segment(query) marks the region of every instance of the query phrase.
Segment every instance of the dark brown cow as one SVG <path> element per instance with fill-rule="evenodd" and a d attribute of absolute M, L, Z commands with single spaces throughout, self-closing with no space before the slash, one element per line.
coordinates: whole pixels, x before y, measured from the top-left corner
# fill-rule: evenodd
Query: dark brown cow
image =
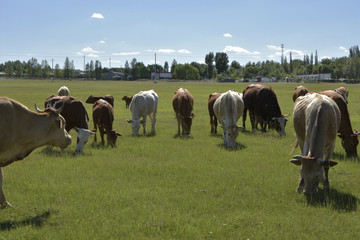
<path fill-rule="evenodd" d="M 357 146 L 359 143 L 357 135 L 357 131 L 353 131 L 352 127 L 348 110 L 346 101 L 345 100 L 342 95 L 336 92 L 329 90 L 325 91 L 319 93 L 329 97 L 335 101 L 341 113 L 341 120 L 340 127 L 338 132 L 340 133 L 339 136 L 341 140 L 342 145 L 346 152 L 347 157 L 357 157 Z"/>
<path fill-rule="evenodd" d="M 308 89 L 303 86 L 299 85 L 301 86 L 297 86 L 294 91 L 293 94 L 293 100 L 295 103 L 296 99 L 300 96 L 303 96 L 307 94 L 308 93 L 309 93 Z"/>
<path fill-rule="evenodd" d="M 178 135 L 180 135 L 180 124 L 182 128 L 182 136 L 185 136 L 190 134 L 191 127 L 192 123 L 192 119 L 196 116 L 192 113 L 194 101 L 193 97 L 188 90 L 183 88 L 179 88 L 175 93 L 174 95 L 172 105 L 173 103 L 173 108 L 175 112 L 178 124 Z"/>
<path fill-rule="evenodd" d="M 282 115 L 277 99 L 276 95 L 272 89 L 258 84 L 250 84 L 243 92 L 244 107 L 243 118 L 243 126 L 245 130 L 246 113 L 249 109 L 250 120 L 252 125 L 252 131 L 255 131 L 257 127 L 257 123 L 260 123 L 262 131 L 266 133 L 266 128 L 268 125 L 268 129 L 275 129 L 281 136 L 286 135 L 285 130 L 286 123 L 287 119 L 285 118 L 289 115 Z"/>
<path fill-rule="evenodd" d="M 211 129 L 211 133 L 217 134 L 217 130 L 218 122 L 217 117 L 215 115 L 213 107 L 216 100 L 220 95 L 220 93 L 215 92 L 209 95 L 208 104 L 208 108 L 210 120 Z"/>
<path fill-rule="evenodd" d="M 112 95 L 107 95 L 99 97 L 96 97 L 92 95 L 90 95 L 86 101 L 86 103 L 93 104 L 97 101 L 97 100 L 102 99 L 106 101 L 114 108 L 114 99 Z"/>
<path fill-rule="evenodd" d="M 99 129 L 102 143 L 104 146 L 104 134 L 108 135 L 107 136 L 107 139 L 108 145 L 114 147 L 116 143 L 117 136 L 121 136 L 121 134 L 113 130 L 112 128 L 114 117 L 114 111 L 111 105 L 106 101 L 102 99 L 96 101 L 93 106 L 93 116 L 94 128 L 93 132 L 95 132 L 95 135 L 94 142 L 96 142 L 96 132 L 98 127 Z"/>
<path fill-rule="evenodd" d="M 121 99 L 124 100 L 126 104 L 126 108 L 128 108 L 133 98 L 133 96 L 125 96 Z"/>
<path fill-rule="evenodd" d="M 66 120 L 66 124 L 65 128 L 68 132 L 74 128 L 78 132 L 77 141 L 76 152 L 82 152 L 87 141 L 88 141 L 89 135 L 93 133 L 88 130 L 88 124 L 89 118 L 87 112 L 83 103 L 79 100 L 73 97 L 67 96 L 58 96 L 52 97 L 46 99 L 45 103 L 45 107 L 49 107 L 58 108 L 64 103 L 64 108 L 61 114 L 64 118 Z"/>
<path fill-rule="evenodd" d="M 20 103 L 14 100 L 8 98 L 0 97 L 0 170 L 0 207 L 12 206 L 6 201 L 2 186 L 3 182 L 3 175 L 2 168 L 16 161 L 21 160 L 28 156 L 33 150 L 44 145 L 48 145 L 65 148 L 71 143 L 71 137 L 65 129 L 65 119 L 59 114 L 63 108 L 61 107 L 57 110 L 50 108 L 48 108 L 38 113 L 31 111 L 26 107 Z"/>

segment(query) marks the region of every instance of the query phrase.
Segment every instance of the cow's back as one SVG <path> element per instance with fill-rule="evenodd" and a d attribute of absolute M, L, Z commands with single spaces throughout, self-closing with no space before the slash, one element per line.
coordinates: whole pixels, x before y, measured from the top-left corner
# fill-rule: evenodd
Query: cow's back
<path fill-rule="evenodd" d="M 216 116 L 219 120 L 221 122 L 224 124 L 229 125 L 236 125 L 237 120 L 240 118 L 243 113 L 244 105 L 242 98 L 242 94 L 232 91 L 228 91 L 228 92 L 221 94 L 215 102 L 214 107 L 214 111 Z"/>
<path fill-rule="evenodd" d="M 173 108 L 177 115 L 178 114 L 179 114 L 184 117 L 190 116 L 193 109 L 194 100 L 193 97 L 190 92 L 186 89 L 179 88 L 178 90 L 173 97 Z"/>
<path fill-rule="evenodd" d="M 158 95 L 152 90 L 148 90 L 150 91 L 141 91 L 133 96 L 129 106 L 130 111 L 133 113 L 135 112 L 141 115 L 145 115 L 157 111 L 158 97 Z"/>
<path fill-rule="evenodd" d="M 93 106 L 93 120 L 97 125 L 101 124 L 106 130 L 111 130 L 114 118 L 114 111 L 110 103 L 105 100 L 101 99 L 100 99 L 96 101 Z"/>
<path fill-rule="evenodd" d="M 265 87 L 258 91 L 256 98 L 255 107 L 255 111 L 257 115 L 262 117 L 265 120 L 270 120 L 274 117 L 281 117 L 282 115 L 278 102 L 277 98 L 274 92 L 271 88 Z"/>
<path fill-rule="evenodd" d="M 263 88 L 264 88 L 264 86 L 259 84 L 251 84 L 244 89 L 243 94 L 244 107 L 250 110 L 250 111 L 254 111 L 255 107 L 256 100 L 258 92 Z"/>

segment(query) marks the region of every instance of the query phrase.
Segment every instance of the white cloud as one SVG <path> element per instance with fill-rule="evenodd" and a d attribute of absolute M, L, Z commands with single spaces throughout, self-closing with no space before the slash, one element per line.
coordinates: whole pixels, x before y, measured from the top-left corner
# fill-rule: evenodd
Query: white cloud
<path fill-rule="evenodd" d="M 107 42 L 104 40 L 102 40 L 97 43 L 101 44 L 105 44 Z"/>
<path fill-rule="evenodd" d="M 345 51 L 343 52 L 348 53 L 348 49 L 342 46 L 340 46 L 339 49 Z"/>
<path fill-rule="evenodd" d="M 279 46 L 271 45 L 267 45 L 268 48 L 272 50 L 281 50 L 281 47 Z"/>
<path fill-rule="evenodd" d="M 180 53 L 185 54 L 190 54 L 191 52 L 189 50 L 185 49 L 181 49 L 176 52 Z"/>
<path fill-rule="evenodd" d="M 93 13 L 91 17 L 91 18 L 102 19 L 105 17 L 100 13 Z"/>
<path fill-rule="evenodd" d="M 239 54 L 255 55 L 259 55 L 261 53 L 257 51 L 252 52 L 240 47 L 232 46 L 226 46 L 224 50 L 222 51 L 225 52 L 233 52 Z"/>
<path fill-rule="evenodd" d="M 332 57 L 328 56 L 323 56 L 319 58 L 322 60 L 325 59 L 332 59 Z"/>
<path fill-rule="evenodd" d="M 94 50 L 90 47 L 86 47 L 81 50 L 82 53 L 99 53 L 101 52 L 97 51 Z"/>
<path fill-rule="evenodd" d="M 99 58 L 99 55 L 98 55 L 91 53 L 86 56 L 88 57 L 95 58 Z"/>
<path fill-rule="evenodd" d="M 97 53 L 104 53 L 100 51 L 97 51 L 93 49 L 90 47 L 86 47 L 84 48 L 80 51 L 75 54 L 80 55 L 85 55 L 89 57 L 99 58 L 99 54 L 98 56 Z"/>
<path fill-rule="evenodd" d="M 231 38 L 233 36 L 229 33 L 226 33 L 222 35 L 226 38 Z"/>
<path fill-rule="evenodd" d="M 156 52 L 163 53 L 173 53 L 177 51 L 173 49 L 172 49 L 160 49 Z"/>
<path fill-rule="evenodd" d="M 125 56 L 138 55 L 141 53 L 139 52 L 121 52 L 117 53 L 112 53 L 112 55 L 117 56 Z"/>

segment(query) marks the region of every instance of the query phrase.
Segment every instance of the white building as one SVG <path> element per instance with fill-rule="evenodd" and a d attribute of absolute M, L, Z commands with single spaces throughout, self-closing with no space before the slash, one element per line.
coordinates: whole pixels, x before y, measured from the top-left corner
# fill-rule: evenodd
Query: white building
<path fill-rule="evenodd" d="M 173 77 L 171 72 L 152 72 L 151 74 L 151 78 L 152 80 L 157 79 L 172 79 Z"/>
<path fill-rule="evenodd" d="M 319 74 L 303 75 L 297 75 L 296 78 L 298 78 L 306 80 L 330 80 L 331 78 L 331 73 L 319 73 Z"/>

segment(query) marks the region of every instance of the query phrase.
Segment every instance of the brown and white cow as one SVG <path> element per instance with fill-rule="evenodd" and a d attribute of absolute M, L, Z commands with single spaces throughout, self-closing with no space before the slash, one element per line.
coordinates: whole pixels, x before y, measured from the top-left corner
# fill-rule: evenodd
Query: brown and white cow
<path fill-rule="evenodd" d="M 347 104 L 348 102 L 349 91 L 344 87 L 340 87 L 334 90 L 334 91 L 340 94 L 344 99 Z"/>
<path fill-rule="evenodd" d="M 48 108 L 38 113 L 31 111 L 26 107 L 17 101 L 4 97 L 0 97 L 0 164 L 0 203 L 1 207 L 11 206 L 6 200 L 2 187 L 3 183 L 3 175 L 2 168 L 16 161 L 21 160 L 28 156 L 34 149 L 46 145 L 57 146 L 55 147 L 66 148 L 71 142 L 71 137 L 65 129 L 65 120 L 59 113 L 64 109 L 61 107 L 56 110 Z"/>
<path fill-rule="evenodd" d="M 281 136 L 286 135 L 285 128 L 287 119 L 285 118 L 289 115 L 282 115 L 278 102 L 277 97 L 271 87 L 270 88 L 259 84 L 250 84 L 243 92 L 244 109 L 243 116 L 243 127 L 245 130 L 245 125 L 247 110 L 249 110 L 250 119 L 252 126 L 253 133 L 257 129 L 257 124 L 260 123 L 262 131 L 266 133 L 266 128 L 268 125 L 268 129 L 275 129 Z"/>
<path fill-rule="evenodd" d="M 242 116 L 244 107 L 243 99 L 242 98 L 242 94 L 231 90 L 229 90 L 218 97 L 215 102 L 213 107 L 215 115 L 221 124 L 224 134 L 224 145 L 228 147 L 233 147 L 237 144 L 235 141 L 238 135 L 239 131 L 243 127 L 238 127 L 237 124 L 238 119 Z"/>
<path fill-rule="evenodd" d="M 215 92 L 209 95 L 208 104 L 209 118 L 210 116 L 211 133 L 213 134 L 217 134 L 218 119 L 217 118 L 215 115 L 213 107 L 216 100 L 220 95 L 220 93 Z"/>
<path fill-rule="evenodd" d="M 157 113 L 158 97 L 154 90 L 150 90 L 146 91 L 141 91 L 134 95 L 129 107 L 132 115 L 132 120 L 127 120 L 128 123 L 131 123 L 132 129 L 132 136 L 139 136 L 140 123 L 143 125 L 143 134 L 146 135 L 145 129 L 147 116 L 149 116 L 151 120 L 151 134 L 155 134 L 155 129 Z M 139 119 L 142 118 L 142 120 Z"/>
<path fill-rule="evenodd" d="M 193 111 L 194 99 L 190 92 L 186 89 L 182 88 L 179 88 L 175 93 L 173 97 L 172 105 L 176 115 L 176 117 L 178 124 L 178 135 L 180 135 L 180 125 L 182 128 L 182 136 L 186 136 L 190 134 L 192 122 L 192 119 L 196 116 L 191 112 Z"/>
<path fill-rule="evenodd" d="M 121 99 L 125 101 L 126 107 L 127 108 L 128 108 L 133 98 L 133 96 L 125 96 Z"/>
<path fill-rule="evenodd" d="M 96 97 L 92 95 L 90 95 L 86 101 L 87 102 L 85 103 L 94 104 L 97 100 L 102 99 L 106 101 L 114 108 L 114 97 L 111 95 L 107 95 L 99 97 Z"/>
<path fill-rule="evenodd" d="M 65 86 L 63 86 L 59 88 L 58 92 L 58 96 L 69 96 L 70 92 L 68 88 Z"/>
<path fill-rule="evenodd" d="M 61 97 L 63 96 L 57 96 L 55 97 L 50 97 L 45 100 L 45 107 L 50 107 L 57 108 L 64 104 L 64 108 L 61 114 L 66 121 L 66 129 L 69 133 L 69 131 L 74 128 L 78 133 L 77 139 L 76 152 L 83 152 L 84 147 L 88 140 L 90 135 L 94 133 L 88 130 L 88 124 L 89 118 L 87 112 L 83 103 L 79 100 L 73 97 L 67 96 Z"/>
<path fill-rule="evenodd" d="M 294 156 L 290 162 L 301 167 L 301 179 L 297 191 L 299 192 L 303 190 L 306 193 L 310 194 L 316 192 L 318 189 L 319 181 L 323 183 L 325 189 L 329 189 L 328 172 L 330 167 L 336 165 L 337 163 L 330 160 L 335 146 L 337 133 L 340 126 L 341 114 L 337 105 L 330 97 L 316 93 L 312 93 L 298 98 L 295 103 L 293 115 L 293 123 L 295 131 L 297 137 L 297 141 L 301 151 L 301 155 Z"/>
<path fill-rule="evenodd" d="M 301 86 L 297 86 L 294 91 L 292 96 L 294 103 L 299 96 L 303 96 L 307 94 L 308 93 L 309 93 L 308 89 L 303 86 L 299 85 Z"/>
<path fill-rule="evenodd" d="M 94 128 L 93 132 L 95 133 L 94 142 L 96 142 L 96 132 L 98 128 L 99 129 L 102 143 L 104 146 L 104 134 L 108 135 L 107 136 L 107 139 L 108 145 L 114 147 L 116 143 L 117 136 L 121 136 L 122 135 L 114 130 L 113 131 L 114 111 L 110 103 L 102 99 L 98 99 L 94 104 L 93 107 L 93 111 L 92 115 L 93 115 Z"/>

